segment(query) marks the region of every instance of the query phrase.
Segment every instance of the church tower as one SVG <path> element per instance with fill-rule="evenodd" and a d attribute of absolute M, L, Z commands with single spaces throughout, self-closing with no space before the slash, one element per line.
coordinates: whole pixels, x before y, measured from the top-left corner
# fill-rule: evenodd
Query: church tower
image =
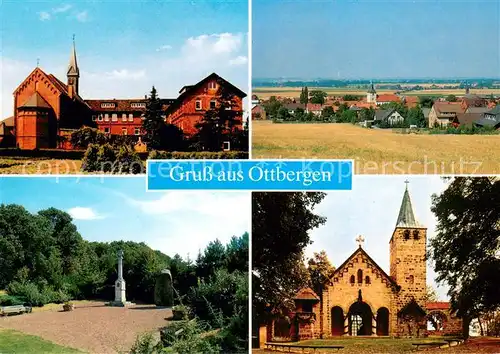
<path fill-rule="evenodd" d="M 370 103 L 376 103 L 377 95 L 372 81 L 371 84 L 370 88 L 367 93 L 367 102 Z"/>
<path fill-rule="evenodd" d="M 395 308 L 398 312 L 403 311 L 409 307 L 425 309 L 426 305 L 425 301 L 426 289 L 426 236 L 427 228 L 421 225 L 417 220 L 414 213 L 408 189 L 408 181 L 406 181 L 406 186 L 395 229 L 390 241 L 390 275 L 401 288 L 397 296 L 395 304 Z"/>
<path fill-rule="evenodd" d="M 79 94 L 78 93 L 79 87 L 79 70 L 77 62 L 76 50 L 74 36 L 73 37 L 73 46 L 68 67 L 67 76 L 68 95 L 72 98 Z"/>

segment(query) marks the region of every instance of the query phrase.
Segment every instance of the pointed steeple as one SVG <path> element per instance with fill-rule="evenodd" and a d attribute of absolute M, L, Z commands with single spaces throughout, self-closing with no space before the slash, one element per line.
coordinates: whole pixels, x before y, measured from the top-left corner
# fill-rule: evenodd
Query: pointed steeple
<path fill-rule="evenodd" d="M 68 68 L 67 75 L 70 76 L 75 76 L 79 77 L 79 69 L 77 63 L 76 49 L 75 42 L 75 37 L 73 34 L 73 45 L 69 63 Z"/>
<path fill-rule="evenodd" d="M 373 83 L 373 81 L 370 81 L 370 83 L 371 85 L 369 90 L 368 93 L 374 94 L 376 93 Z"/>
<path fill-rule="evenodd" d="M 405 191 L 403 197 L 402 203 L 400 208 L 399 215 L 397 220 L 396 227 L 409 228 L 417 228 L 421 227 L 415 217 L 410 197 L 408 189 L 408 185 L 409 181 L 405 181 L 406 185 Z"/>

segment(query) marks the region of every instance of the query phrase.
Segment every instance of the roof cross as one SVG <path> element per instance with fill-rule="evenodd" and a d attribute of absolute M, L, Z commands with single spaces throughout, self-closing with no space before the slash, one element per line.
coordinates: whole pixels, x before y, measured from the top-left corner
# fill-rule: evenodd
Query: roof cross
<path fill-rule="evenodd" d="M 39 67 L 39 64 L 40 60 L 41 59 L 37 58 L 37 67 Z"/>
<path fill-rule="evenodd" d="M 359 235 L 355 240 L 358 244 L 359 248 L 361 248 L 365 240 L 363 236 L 361 235 Z"/>

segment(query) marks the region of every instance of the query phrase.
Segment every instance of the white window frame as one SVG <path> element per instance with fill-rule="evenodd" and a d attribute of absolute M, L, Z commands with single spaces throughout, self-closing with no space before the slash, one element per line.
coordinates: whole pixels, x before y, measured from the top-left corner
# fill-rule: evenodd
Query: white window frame
<path fill-rule="evenodd" d="M 140 135 L 140 128 L 134 128 L 134 135 Z"/>
<path fill-rule="evenodd" d="M 101 103 L 101 108 L 113 108 L 115 107 L 115 103 Z"/>
<path fill-rule="evenodd" d="M 109 115 L 107 112 L 104 116 L 104 121 L 109 121 Z"/>
<path fill-rule="evenodd" d="M 199 99 L 195 101 L 195 110 L 199 111 L 202 110 L 202 100 Z"/>
<path fill-rule="evenodd" d="M 110 134 L 110 128 L 108 127 L 104 127 L 104 133 L 106 134 Z"/>
<path fill-rule="evenodd" d="M 122 135 L 126 136 L 127 134 L 128 136 L 128 131 L 126 127 L 122 127 Z"/>
<path fill-rule="evenodd" d="M 128 116 L 128 120 L 129 122 L 133 122 L 133 117 L 134 119 L 133 114 L 129 114 Z"/>
<path fill-rule="evenodd" d="M 126 113 L 122 113 L 122 121 L 125 122 L 127 121 L 127 117 Z"/>
<path fill-rule="evenodd" d="M 118 121 L 118 118 L 117 113 L 113 113 L 111 116 L 111 120 L 114 122 Z"/>
<path fill-rule="evenodd" d="M 143 103 L 139 102 L 133 102 L 132 104 L 131 102 L 131 107 L 134 108 L 146 108 L 146 103 L 142 102 Z"/>
<path fill-rule="evenodd" d="M 223 144 L 223 151 L 230 151 L 230 141 L 224 141 Z"/>
<path fill-rule="evenodd" d="M 92 121 L 96 122 L 95 121 L 97 120 L 97 116 L 96 115 L 92 115 Z"/>
<path fill-rule="evenodd" d="M 101 114 L 99 114 L 97 120 L 100 122 L 104 121 L 103 120 L 103 115 Z"/>
<path fill-rule="evenodd" d="M 208 83 L 208 89 L 213 90 L 215 90 L 217 87 L 217 83 L 214 81 L 212 81 Z"/>

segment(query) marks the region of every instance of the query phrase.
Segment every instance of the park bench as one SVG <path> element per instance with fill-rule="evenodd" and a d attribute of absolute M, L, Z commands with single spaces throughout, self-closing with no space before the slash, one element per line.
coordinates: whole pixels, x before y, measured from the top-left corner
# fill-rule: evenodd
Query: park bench
<path fill-rule="evenodd" d="M 0 315 L 5 316 L 7 315 L 16 314 L 31 313 L 32 309 L 30 306 L 18 305 L 14 305 L 16 306 L 8 306 L 0 307 Z"/>
<path fill-rule="evenodd" d="M 444 338 L 443 341 L 446 341 L 448 344 L 450 348 L 452 346 L 450 345 L 454 342 L 458 343 L 456 344 L 458 345 L 464 342 L 464 339 L 462 338 Z"/>
<path fill-rule="evenodd" d="M 303 345 L 297 345 L 277 343 L 266 342 L 265 344 L 265 348 L 274 351 L 280 351 L 285 352 L 286 349 L 288 349 L 288 352 L 291 353 L 293 348 L 294 349 L 299 349 L 303 352 L 307 349 L 313 350 L 313 352 L 315 352 L 319 349 L 329 349 L 327 350 L 333 349 L 338 351 L 344 348 L 343 346 L 333 345 L 325 346 Z"/>
<path fill-rule="evenodd" d="M 448 344 L 447 342 L 441 341 L 443 342 L 439 342 L 435 341 L 437 342 L 424 342 L 412 343 L 413 346 L 416 346 L 417 350 L 421 347 L 439 347 Z"/>

